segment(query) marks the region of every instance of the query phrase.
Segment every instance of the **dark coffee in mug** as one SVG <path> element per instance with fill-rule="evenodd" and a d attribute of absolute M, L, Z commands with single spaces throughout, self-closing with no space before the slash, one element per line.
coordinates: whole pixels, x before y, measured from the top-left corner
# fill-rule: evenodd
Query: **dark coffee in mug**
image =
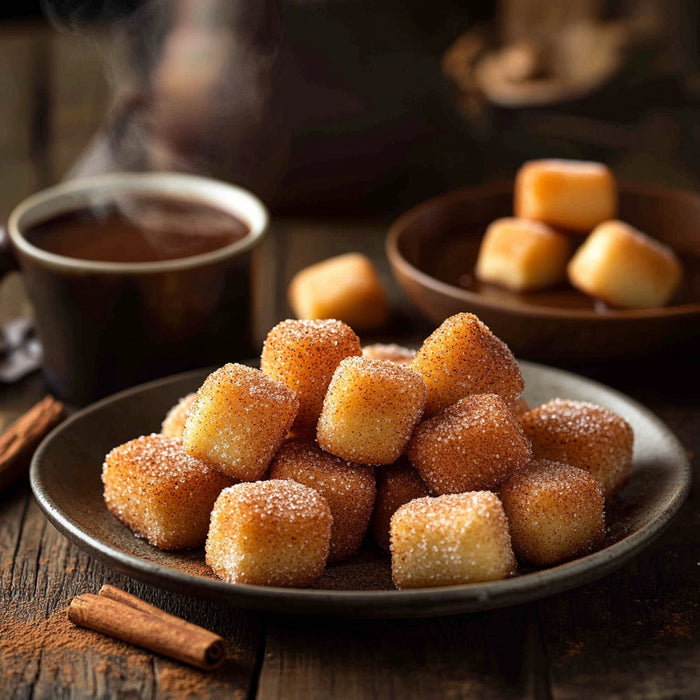
<path fill-rule="evenodd" d="M 207 253 L 229 245 L 245 237 L 250 229 L 234 215 L 199 201 L 164 197 L 131 197 L 126 199 L 82 208 L 55 216 L 33 226 L 25 232 L 25 238 L 35 246 L 51 253 L 83 260 L 114 262 L 151 262 L 184 258 Z"/>

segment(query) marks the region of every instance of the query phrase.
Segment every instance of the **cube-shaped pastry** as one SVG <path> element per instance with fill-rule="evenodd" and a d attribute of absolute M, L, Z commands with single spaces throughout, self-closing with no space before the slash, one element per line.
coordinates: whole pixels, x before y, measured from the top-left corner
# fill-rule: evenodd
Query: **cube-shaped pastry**
<path fill-rule="evenodd" d="M 196 392 L 193 392 L 183 397 L 169 410 L 164 419 L 161 426 L 161 434 L 169 437 L 182 438 L 185 423 L 191 406 L 196 396 Z"/>
<path fill-rule="evenodd" d="M 631 475 L 634 435 L 631 427 L 625 419 L 608 409 L 588 402 L 560 399 L 553 399 L 521 416 L 520 420 L 524 430 L 531 441 L 534 457 L 565 463 L 587 470 L 599 481 L 607 499 L 619 490 Z"/>
<path fill-rule="evenodd" d="M 347 253 L 312 265 L 298 272 L 292 279 L 288 291 L 290 305 L 296 316 L 301 319 L 323 319 L 332 318 L 344 321 L 359 332 L 379 328 L 387 321 L 390 309 L 385 292 L 376 269 L 371 261 L 364 255 L 357 253 Z"/>
<path fill-rule="evenodd" d="M 494 493 L 486 491 L 420 498 L 401 506 L 391 518 L 391 557 L 392 577 L 396 586 L 401 589 L 444 586 L 503 579 L 515 573 L 515 560 L 512 549 L 507 520 L 500 501 Z"/>
<path fill-rule="evenodd" d="M 314 436 L 324 397 L 334 371 L 341 360 L 350 356 L 360 356 L 362 352 L 359 338 L 348 325 L 338 320 L 285 320 L 273 327 L 265 340 L 261 357 L 261 370 L 267 375 L 285 384 L 293 390 L 299 401 L 299 409 L 292 428 L 294 435 L 302 437 Z"/>
<path fill-rule="evenodd" d="M 335 371 L 326 395 L 317 428 L 317 440 L 322 449 L 349 461 L 369 465 L 391 464 L 398 459 L 408 442 L 414 427 L 422 416 L 426 395 L 426 387 L 420 376 L 410 368 L 390 361 L 351 357 L 343 360 Z"/>
<path fill-rule="evenodd" d="M 566 279 L 566 267 L 572 251 L 570 238 L 542 223 L 525 219 L 509 218 L 501 218 L 490 224 L 482 240 L 475 269 L 476 277 L 482 281 L 494 283 L 516 292 L 539 290 L 556 284 Z"/>
<path fill-rule="evenodd" d="M 516 217 L 540 221 L 555 227 L 561 227 L 578 232 L 587 233 L 598 224 L 617 215 L 617 188 L 614 176 L 604 164 L 594 162 L 558 159 L 544 159 L 526 162 L 517 173 L 515 185 L 514 212 Z"/>
<path fill-rule="evenodd" d="M 250 483 L 242 483 L 223 490 L 214 505 L 205 550 L 207 563 L 217 576 L 228 582 L 283 587 L 308 586 L 322 575 L 327 561 L 332 523 L 330 509 L 324 498 L 311 488 L 290 480 L 267 480 Z"/>
<path fill-rule="evenodd" d="M 493 334 L 490 330 L 476 315 L 469 313 L 460 313 L 446 319 L 423 343 L 410 365 L 425 381 L 428 392 L 425 410 L 426 416 L 433 415 L 469 394 L 494 393 L 501 395 L 507 403 L 514 402 L 522 392 L 525 386 L 519 366 L 507 345 Z"/>
<path fill-rule="evenodd" d="M 500 397 L 494 394 L 480 394 L 465 397 L 439 414 L 420 423 L 415 430 L 408 447 L 407 455 L 431 491 L 437 494 L 444 494 L 495 488 L 516 472 L 526 466 L 532 458 L 531 446 L 516 416 Z"/>
<path fill-rule="evenodd" d="M 241 481 L 252 481 L 262 478 L 274 455 L 285 439 L 298 410 L 298 402 L 292 390 L 256 369 L 245 365 L 230 363 L 210 374 L 199 389 L 189 412 L 183 433 L 183 443 L 188 454 L 214 464 L 220 471 Z"/>
<path fill-rule="evenodd" d="M 314 489 L 326 499 L 331 511 L 333 522 L 328 559 L 329 563 L 341 561 L 351 555 L 359 548 L 368 529 L 376 494 L 375 476 L 373 467 L 356 465 L 323 451 L 313 441 L 293 439 L 284 443 L 272 462 L 268 477 L 272 479 L 291 479 Z"/>
<path fill-rule="evenodd" d="M 205 543 L 211 510 L 220 491 L 234 482 L 211 466 L 187 454 L 180 440 L 162 435 L 150 435 L 137 438 L 112 449 L 105 457 L 102 473 L 105 503 L 110 511 L 136 534 L 160 549 L 173 550 L 200 547 Z"/>
<path fill-rule="evenodd" d="M 396 463 L 376 468 L 377 491 L 371 525 L 372 532 L 377 543 L 383 550 L 390 551 L 390 522 L 393 515 L 399 507 L 417 498 L 421 498 L 429 495 L 427 487 L 415 468 L 406 457 L 402 456 Z"/>
<path fill-rule="evenodd" d="M 589 472 L 570 465 L 544 460 L 535 460 L 524 470 L 514 475 L 501 486 L 499 493 L 509 524 L 513 549 L 519 560 L 538 566 L 550 566 L 589 553 L 603 542 L 605 530 L 604 494 L 598 481 Z"/>
<path fill-rule="evenodd" d="M 669 247 L 620 221 L 608 221 L 597 226 L 575 253 L 568 266 L 568 276 L 572 285 L 587 294 L 602 300 L 610 305 L 625 308 L 651 308 L 663 306 L 668 303 L 681 281 L 682 267 L 677 257 Z"/>

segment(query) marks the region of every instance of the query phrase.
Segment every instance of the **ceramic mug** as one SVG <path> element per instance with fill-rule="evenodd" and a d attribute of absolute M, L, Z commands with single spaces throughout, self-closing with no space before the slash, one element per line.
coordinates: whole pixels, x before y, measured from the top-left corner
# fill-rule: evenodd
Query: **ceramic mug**
<path fill-rule="evenodd" d="M 80 405 L 143 381 L 197 367 L 220 364 L 251 353 L 253 341 L 251 323 L 252 289 L 256 252 L 267 229 L 269 216 L 264 205 L 253 195 L 237 186 L 198 176 L 175 173 L 117 173 L 66 182 L 34 194 L 18 205 L 8 218 L 8 244 L 0 252 L 0 273 L 19 266 L 34 311 L 37 332 L 43 347 L 43 370 L 49 386 L 61 399 Z M 208 205 L 231 214 L 245 224 L 249 232 L 237 241 L 203 254 L 152 262 L 105 262 L 53 254 L 31 243 L 24 234 L 38 224 L 96 203 L 127 196 L 180 198 Z"/>

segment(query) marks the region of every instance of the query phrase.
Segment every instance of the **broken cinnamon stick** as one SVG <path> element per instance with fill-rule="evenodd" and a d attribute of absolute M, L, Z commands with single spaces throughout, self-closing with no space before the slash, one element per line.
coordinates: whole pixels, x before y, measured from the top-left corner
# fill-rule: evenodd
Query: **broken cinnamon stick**
<path fill-rule="evenodd" d="M 43 400 L 39 402 L 13 422 L 0 437 L 0 490 L 10 485 L 28 466 L 28 458 L 44 436 L 61 421 L 65 414 L 64 405 L 50 396 L 46 396 Z"/>
<path fill-rule="evenodd" d="M 223 638 L 205 629 L 172 615 L 118 589 L 107 587 L 99 595 L 83 594 L 73 599 L 68 610 L 68 617 L 74 624 L 94 630 L 205 670 L 211 670 L 220 666 L 225 657 L 225 646 Z"/>

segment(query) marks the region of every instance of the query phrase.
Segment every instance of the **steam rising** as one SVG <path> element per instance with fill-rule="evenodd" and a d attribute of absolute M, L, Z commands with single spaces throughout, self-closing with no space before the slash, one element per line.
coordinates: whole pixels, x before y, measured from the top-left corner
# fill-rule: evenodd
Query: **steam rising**
<path fill-rule="evenodd" d="M 232 181 L 263 196 L 274 187 L 281 176 L 287 151 L 270 119 L 270 76 L 279 43 L 279 23 L 275 3 L 268 0 L 149 0 L 124 16 L 109 1 L 102 4 L 101 15 L 112 20 L 109 41 L 102 47 L 106 70 L 114 91 L 107 127 L 94 140 L 68 174 L 67 178 L 117 171 L 180 171 L 203 174 Z M 61 2 L 46 6 L 48 15 L 73 31 L 80 29 L 87 13 L 61 11 Z"/>

